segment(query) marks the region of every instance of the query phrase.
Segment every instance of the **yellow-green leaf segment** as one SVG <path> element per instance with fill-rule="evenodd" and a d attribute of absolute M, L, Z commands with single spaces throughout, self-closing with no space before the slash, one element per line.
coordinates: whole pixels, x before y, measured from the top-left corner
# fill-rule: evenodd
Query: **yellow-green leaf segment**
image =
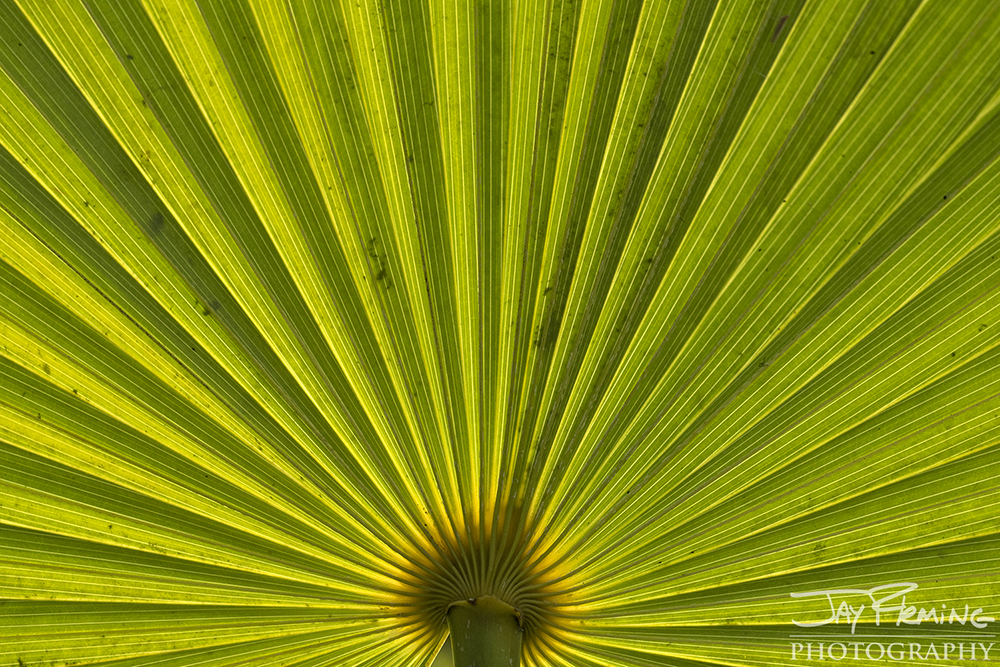
<path fill-rule="evenodd" d="M 844 618 L 821 628 L 794 624 L 830 611 L 802 592 L 909 585 L 906 608 L 940 611 L 937 621 L 905 626 L 920 647 L 897 663 L 952 663 L 925 646 L 935 631 L 984 655 L 993 629 L 943 620 L 944 608 L 1000 619 L 1000 2 L 978 0 L 3 0 L 0 19 L 0 665 L 387 667 L 433 664 L 451 633 L 456 666 L 603 667 L 802 665 L 806 644 L 830 646 L 852 628 Z M 867 610 L 856 617 L 854 637 L 890 631 Z M 869 664 L 861 644 L 840 662 Z"/>

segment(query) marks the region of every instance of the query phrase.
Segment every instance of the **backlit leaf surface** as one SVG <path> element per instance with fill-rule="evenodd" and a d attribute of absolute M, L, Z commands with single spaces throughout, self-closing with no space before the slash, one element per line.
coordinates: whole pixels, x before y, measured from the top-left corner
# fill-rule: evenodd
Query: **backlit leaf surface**
<path fill-rule="evenodd" d="M 1000 5 L 992 1 L 492 0 L 20 0 L 0 4 L 0 628 L 0 665 L 430 665 L 447 637 L 446 608 L 453 601 L 493 594 L 520 609 L 525 630 L 522 665 L 791 665 L 795 642 L 874 642 L 907 631 L 922 647 L 885 660 L 922 665 L 931 633 L 989 646 L 990 631 L 965 620 L 1000 613 L 1000 39 Z M 906 603 L 936 611 L 918 627 L 861 613 L 853 640 L 846 617 L 830 627 L 802 628 L 791 623 L 830 615 L 826 599 L 789 594 L 900 583 L 916 584 Z M 868 663 L 863 643 L 841 661 Z"/>

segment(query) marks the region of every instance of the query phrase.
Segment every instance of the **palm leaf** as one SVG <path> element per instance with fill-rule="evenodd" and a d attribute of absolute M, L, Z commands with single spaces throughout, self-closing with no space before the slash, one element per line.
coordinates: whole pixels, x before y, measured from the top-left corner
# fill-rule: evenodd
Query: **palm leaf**
<path fill-rule="evenodd" d="M 519 611 L 524 665 L 779 664 L 822 633 L 791 623 L 824 611 L 821 598 L 789 594 L 911 582 L 910 605 L 936 608 L 952 642 L 992 637 L 971 625 L 944 624 L 945 608 L 997 610 L 1000 515 L 1000 326 L 1000 7 L 986 0 L 916 1 L 427 2 L 20 0 L 0 6 L 0 549 L 0 665 L 429 665 L 446 639 L 449 604 L 494 595 Z M 861 635 L 892 637 L 871 613 L 860 617 Z"/>

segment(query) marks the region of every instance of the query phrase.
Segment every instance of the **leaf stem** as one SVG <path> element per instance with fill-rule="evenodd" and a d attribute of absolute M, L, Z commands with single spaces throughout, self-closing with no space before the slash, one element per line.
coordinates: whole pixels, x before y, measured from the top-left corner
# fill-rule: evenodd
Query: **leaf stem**
<path fill-rule="evenodd" d="M 483 597 L 452 603 L 447 614 L 451 637 L 454 663 L 455 667 L 519 667 L 523 632 L 519 620 L 519 614 L 515 608 L 492 596 Z"/>

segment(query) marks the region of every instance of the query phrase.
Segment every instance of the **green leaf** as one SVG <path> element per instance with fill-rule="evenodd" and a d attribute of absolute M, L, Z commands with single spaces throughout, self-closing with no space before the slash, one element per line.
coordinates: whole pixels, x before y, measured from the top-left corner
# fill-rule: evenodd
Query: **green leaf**
<path fill-rule="evenodd" d="M 605 2 L 222 0 L 20 0 L 0 5 L 0 570 L 0 665 L 465 665 L 469 656 L 447 650 L 449 608 L 476 611 L 470 600 L 496 598 L 523 666 L 771 665 L 810 660 L 954 663 L 987 658 L 1000 579 L 1000 39 L 1000 7 L 986 0 L 945 3 L 775 0 Z"/>

